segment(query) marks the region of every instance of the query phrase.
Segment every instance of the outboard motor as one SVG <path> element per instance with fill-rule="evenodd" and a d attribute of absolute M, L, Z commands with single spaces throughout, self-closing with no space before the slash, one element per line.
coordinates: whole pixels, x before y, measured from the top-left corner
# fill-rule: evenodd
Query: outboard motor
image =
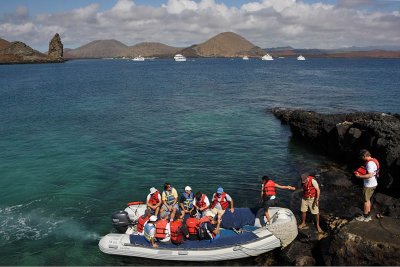
<path fill-rule="evenodd" d="M 117 211 L 112 214 L 112 223 L 114 227 L 117 231 L 121 233 L 125 233 L 127 231 L 128 227 L 131 223 L 127 212 L 125 211 Z"/>

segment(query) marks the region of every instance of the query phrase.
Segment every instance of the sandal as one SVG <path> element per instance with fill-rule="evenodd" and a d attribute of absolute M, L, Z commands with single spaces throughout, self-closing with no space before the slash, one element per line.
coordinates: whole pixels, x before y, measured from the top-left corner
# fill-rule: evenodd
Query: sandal
<path fill-rule="evenodd" d="M 306 225 L 302 226 L 297 227 L 301 230 L 303 229 L 307 229 L 310 228 Z"/>

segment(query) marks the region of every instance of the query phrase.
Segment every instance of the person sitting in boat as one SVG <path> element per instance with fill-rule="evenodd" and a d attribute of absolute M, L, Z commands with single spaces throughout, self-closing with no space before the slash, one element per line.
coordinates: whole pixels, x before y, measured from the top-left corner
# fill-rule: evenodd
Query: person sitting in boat
<path fill-rule="evenodd" d="M 186 225 L 183 223 L 184 213 L 180 211 L 177 211 L 175 216 L 175 220 L 171 222 L 170 222 L 171 242 L 172 243 L 178 245 L 182 244 L 184 242 L 184 238 L 189 236 L 188 235 L 188 231 Z"/>
<path fill-rule="evenodd" d="M 151 216 L 151 210 L 148 208 L 147 207 L 144 214 L 138 218 L 136 230 L 139 236 L 140 235 L 144 235 L 144 228 L 147 223 L 149 220 Z"/>
<path fill-rule="evenodd" d="M 195 194 L 195 199 L 193 200 L 193 204 L 197 211 L 203 215 L 204 215 L 203 213 L 209 208 L 210 204 L 208 197 L 200 191 Z"/>
<path fill-rule="evenodd" d="M 192 240 L 196 240 L 198 239 L 197 235 L 197 231 L 199 222 L 197 218 L 196 219 L 197 212 L 194 208 L 190 214 L 190 216 L 186 221 L 186 226 L 188 233 L 186 236 L 187 239 Z"/>
<path fill-rule="evenodd" d="M 198 237 L 200 240 L 203 239 L 207 239 L 214 240 L 219 238 L 220 236 L 220 226 L 221 220 L 215 220 L 215 215 L 209 210 L 207 210 L 204 217 L 200 220 L 198 231 Z"/>
<path fill-rule="evenodd" d="M 179 207 L 177 203 L 178 199 L 178 195 L 176 189 L 172 187 L 170 183 L 169 184 L 168 182 L 164 184 L 164 190 L 162 193 L 162 200 L 163 206 L 162 204 L 161 210 L 165 212 L 169 215 L 172 221 L 175 216 L 175 214 L 178 209 L 179 211 Z"/>
<path fill-rule="evenodd" d="M 162 203 L 161 198 L 161 196 L 159 192 L 156 188 L 152 187 L 151 189 L 150 187 L 150 193 L 148 194 L 146 202 L 147 206 L 155 216 L 158 216 L 159 211 Z"/>
<path fill-rule="evenodd" d="M 266 175 L 262 177 L 261 199 L 259 200 L 262 201 L 264 210 L 264 215 L 266 219 L 266 224 L 270 224 L 270 218 L 268 210 L 270 206 L 278 205 L 277 204 L 277 203 L 275 187 L 282 189 L 293 190 L 295 190 L 295 187 L 287 185 L 288 186 L 282 186 L 276 183 L 272 180 L 269 178 L 270 177 Z"/>
<path fill-rule="evenodd" d="M 170 225 L 170 221 L 168 219 L 168 213 L 164 212 L 163 211 L 160 215 L 160 219 L 155 223 L 155 233 L 154 237 L 155 237 L 157 241 L 164 242 L 169 242 L 171 237 Z"/>
<path fill-rule="evenodd" d="M 234 214 L 234 204 L 233 200 L 230 196 L 230 195 L 225 192 L 221 186 L 219 186 L 217 190 L 213 195 L 212 202 L 210 207 L 211 211 L 215 214 L 218 215 L 218 220 L 221 220 L 222 216 L 227 208 L 230 207 L 230 212 Z"/>
<path fill-rule="evenodd" d="M 180 209 L 183 214 L 183 215 L 188 214 L 194 209 L 193 203 L 194 197 L 194 195 L 190 186 L 186 186 L 185 188 L 185 192 L 183 192 L 181 197 L 180 200 Z"/>
<path fill-rule="evenodd" d="M 156 231 L 155 224 L 157 220 L 157 216 L 153 215 L 149 218 L 149 220 L 144 227 L 144 238 L 151 243 L 153 247 L 157 248 L 158 246 L 157 242 L 156 244 L 155 233 Z"/>

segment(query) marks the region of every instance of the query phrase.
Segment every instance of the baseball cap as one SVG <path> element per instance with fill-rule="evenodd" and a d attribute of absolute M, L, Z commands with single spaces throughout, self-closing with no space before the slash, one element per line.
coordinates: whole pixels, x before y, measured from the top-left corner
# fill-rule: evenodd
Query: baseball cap
<path fill-rule="evenodd" d="M 217 192 L 218 193 L 220 194 L 225 191 L 223 189 L 222 187 L 218 187 Z"/>
<path fill-rule="evenodd" d="M 152 215 L 149 219 L 150 222 L 156 222 L 157 221 L 157 217 L 154 215 Z"/>
<path fill-rule="evenodd" d="M 150 194 L 152 194 L 156 192 L 157 190 L 153 187 L 151 188 L 150 189 Z"/>
<path fill-rule="evenodd" d="M 309 175 L 309 173 L 305 172 L 307 173 L 303 173 L 301 176 L 302 183 L 305 183 L 306 182 Z"/>
<path fill-rule="evenodd" d="M 190 186 L 186 186 L 185 189 L 185 191 L 191 191 L 192 190 Z"/>

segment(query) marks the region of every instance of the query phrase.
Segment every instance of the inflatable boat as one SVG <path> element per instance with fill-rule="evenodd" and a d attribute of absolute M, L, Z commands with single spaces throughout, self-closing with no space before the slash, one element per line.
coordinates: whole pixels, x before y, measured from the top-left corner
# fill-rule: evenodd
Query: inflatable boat
<path fill-rule="evenodd" d="M 186 240 L 182 245 L 175 245 L 171 243 L 163 243 L 159 242 L 157 248 L 152 247 L 150 243 L 142 236 L 137 234 L 135 222 L 145 211 L 147 205 L 134 203 L 128 206 L 124 211 L 120 211 L 113 214 L 113 226 L 121 233 L 111 233 L 101 238 L 99 245 L 99 249 L 106 254 L 138 257 L 162 260 L 185 261 L 216 261 L 236 259 L 259 255 L 280 247 L 284 247 L 291 243 L 298 234 L 296 218 L 290 210 L 285 208 L 273 207 L 268 210 L 271 218 L 271 225 L 264 225 L 264 212 L 261 208 L 259 211 L 248 208 L 236 208 L 233 214 L 227 210 L 223 216 L 221 225 L 220 238 L 211 241 L 209 240 L 194 241 Z"/>

